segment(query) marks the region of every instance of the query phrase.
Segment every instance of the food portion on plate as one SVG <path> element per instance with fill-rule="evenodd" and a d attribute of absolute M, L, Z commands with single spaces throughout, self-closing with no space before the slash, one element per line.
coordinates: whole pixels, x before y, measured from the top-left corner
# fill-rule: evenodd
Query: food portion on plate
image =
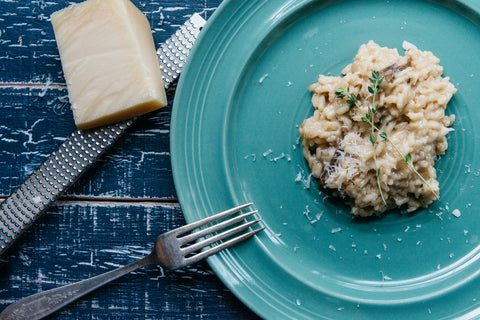
<path fill-rule="evenodd" d="M 451 131 L 455 116 L 445 114 L 446 107 L 456 90 L 448 77 L 442 77 L 443 69 L 439 64 L 440 60 L 431 52 L 421 50 L 404 41 L 405 56 L 400 56 L 397 50 L 383 47 L 371 41 L 360 46 L 354 61 L 343 69 L 341 77 L 319 75 L 318 82 L 309 86 L 312 93 L 313 115 L 302 123 L 299 129 L 303 142 L 303 154 L 321 190 L 339 196 L 349 198 L 353 215 L 364 217 L 381 214 L 388 210 L 399 207 L 411 212 L 421 207 L 426 207 L 439 197 L 439 185 L 434 165 L 439 156 L 444 154 L 448 146 L 446 135 Z"/>

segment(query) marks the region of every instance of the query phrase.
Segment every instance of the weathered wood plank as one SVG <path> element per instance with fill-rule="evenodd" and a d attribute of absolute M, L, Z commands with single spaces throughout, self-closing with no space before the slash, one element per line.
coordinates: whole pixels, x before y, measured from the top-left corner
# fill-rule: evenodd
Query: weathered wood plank
<path fill-rule="evenodd" d="M 71 1 L 59 0 L 55 1 L 33 0 L 26 1 L 22 0 L 0 0 L 0 53 L 0 83 L 18 82 L 23 83 L 44 83 L 49 82 L 61 84 L 65 83 L 62 72 L 54 35 L 49 16 L 54 12 L 66 7 L 71 3 L 80 2 L 80 0 Z M 206 18 L 208 18 L 221 1 L 217 0 L 194 1 L 186 0 L 133 0 L 132 2 L 146 15 L 150 22 L 155 43 L 159 44 L 166 40 L 192 13 L 199 12 Z"/>
<path fill-rule="evenodd" d="M 63 199 L 76 200 L 57 203 L 28 231 L 12 249 L 9 261 L 0 266 L 0 310 L 22 297 L 60 285 L 80 280 L 128 263 L 151 251 L 156 235 L 184 224 L 180 209 L 176 203 L 170 163 L 169 136 L 171 108 L 167 107 L 153 114 L 141 118 L 131 130 L 67 192 Z M 5 197 L 17 186 L 53 151 L 75 130 L 60 62 L 49 17 L 51 13 L 79 0 L 70 1 L 20 0 L 0 0 L 0 108 L 0 197 Z M 54 319 L 257 319 L 255 315 L 244 306 L 224 287 L 205 262 L 183 270 L 164 273 L 157 267 L 149 267 L 127 276 L 91 294 L 55 315 Z M 158 45 L 165 40 L 194 12 L 199 12 L 207 19 L 222 0 L 131 0 L 145 13 L 151 24 L 155 41 Z M 171 88 L 169 96 L 171 105 L 175 88 Z M 99 202 L 106 199 L 110 202 Z"/>
<path fill-rule="evenodd" d="M 0 195 L 5 196 L 9 194 L 59 146 L 75 129 L 66 88 L 61 86 L 42 86 L 37 87 L 21 86 L 0 88 L 0 151 Z M 171 110 L 169 106 L 156 112 L 140 118 L 131 130 L 102 158 L 65 194 L 72 197 L 78 196 L 137 198 L 153 198 L 168 199 L 175 198 L 171 170 L 169 147 L 169 134 Z M 170 91 L 170 106 L 174 91 Z"/>
<path fill-rule="evenodd" d="M 6 196 L 28 176 L 74 129 L 66 90 L 53 32 L 49 19 L 51 13 L 69 5 L 69 1 L 46 2 L 42 1 L 30 1 L 0 0 L 0 46 L 0 72 L 0 126 L 0 150 L 4 150 L 0 156 L 0 196 Z M 175 197 L 170 164 L 168 139 L 170 110 L 166 108 L 153 115 L 142 118 L 137 125 L 68 192 L 68 196 L 81 196 L 154 198 L 169 199 Z M 133 1 L 146 15 L 150 21 L 155 41 L 161 43 L 167 38 L 194 12 L 199 12 L 207 18 L 220 1 L 193 2 L 189 1 Z"/>
<path fill-rule="evenodd" d="M 0 88 L 0 151 L 0 178 L 2 182 L 0 186 L 2 195 L 7 194 L 27 177 L 29 173 L 38 167 L 44 160 L 65 138 L 68 132 L 73 132 L 74 128 L 67 95 L 66 89 L 33 88 L 19 86 L 14 88 L 8 87 Z"/>
<path fill-rule="evenodd" d="M 60 203 L 47 213 L 36 226 L 27 232 L 15 248 L 9 262 L 0 267 L 0 310 L 20 298 L 58 286 L 81 280 L 129 263 L 149 253 L 158 234 L 185 224 L 179 206 L 157 205 L 153 203 L 140 205 L 107 203 L 84 204 Z M 205 262 L 181 270 L 163 273 L 159 267 L 153 266 L 126 276 L 90 294 L 78 302 L 56 314 L 55 319 L 105 319 L 118 318 L 141 319 L 247 319 L 256 317 L 232 295 L 221 283 Z"/>

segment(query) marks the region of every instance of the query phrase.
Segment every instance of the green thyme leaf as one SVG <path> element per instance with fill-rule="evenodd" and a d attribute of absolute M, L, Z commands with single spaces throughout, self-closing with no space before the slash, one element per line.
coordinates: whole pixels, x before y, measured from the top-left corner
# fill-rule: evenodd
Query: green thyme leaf
<path fill-rule="evenodd" d="M 347 99 L 347 103 L 351 105 L 356 105 L 357 101 L 357 99 L 354 93 L 351 93 L 349 97 L 349 99 Z"/>
<path fill-rule="evenodd" d="M 408 153 L 405 157 L 404 162 L 407 163 L 411 160 L 412 156 L 411 157 L 411 153 Z"/>
<path fill-rule="evenodd" d="M 381 78 L 378 79 L 377 84 L 378 87 L 382 82 L 384 78 L 385 77 L 380 77 L 380 74 L 379 72 L 379 77 Z"/>
<path fill-rule="evenodd" d="M 346 95 L 345 91 L 341 88 L 339 88 L 335 90 L 335 92 L 336 96 L 340 98 L 344 98 Z"/>

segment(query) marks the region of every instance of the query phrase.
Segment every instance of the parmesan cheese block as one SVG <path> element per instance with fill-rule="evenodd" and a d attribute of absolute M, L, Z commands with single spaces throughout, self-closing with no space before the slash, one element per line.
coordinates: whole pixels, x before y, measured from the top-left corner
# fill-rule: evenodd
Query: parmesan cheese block
<path fill-rule="evenodd" d="M 161 108 L 167 104 L 164 85 L 149 23 L 145 16 L 128 0 L 89 0 L 73 5 L 54 13 L 51 17 L 73 113 L 76 125 L 80 130 L 109 124 L 134 117 Z"/>

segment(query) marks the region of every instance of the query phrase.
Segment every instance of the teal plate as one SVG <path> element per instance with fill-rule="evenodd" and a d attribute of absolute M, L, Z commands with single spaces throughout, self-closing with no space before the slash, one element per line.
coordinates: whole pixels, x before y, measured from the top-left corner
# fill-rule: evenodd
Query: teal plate
<path fill-rule="evenodd" d="M 480 113 L 475 96 L 480 88 L 480 68 L 478 62 L 480 47 L 480 3 L 476 1 L 435 1 L 409 0 L 397 1 L 225 0 L 210 19 L 192 52 L 177 89 L 172 116 L 171 151 L 175 185 L 185 218 L 189 222 L 244 202 L 253 201 L 266 228 L 259 236 L 209 259 L 211 267 L 234 294 L 261 317 L 273 319 L 289 318 L 308 319 L 440 319 L 480 317 L 480 225 L 478 217 L 480 181 L 479 136 Z M 379 219 L 359 221 L 352 219 L 349 209 L 340 201 L 322 195 L 313 181 L 308 181 L 309 169 L 302 155 L 298 127 L 313 111 L 308 85 L 316 81 L 319 74 L 339 75 L 342 68 L 352 61 L 360 45 L 372 39 L 381 45 L 396 48 L 403 55 L 402 42 L 406 40 L 438 56 L 446 74 L 459 90 L 446 109 L 456 115 L 455 130 L 448 135 L 449 148 L 436 164 L 443 200 L 411 215 L 393 212 Z M 458 218 L 452 214 L 454 208 L 462 213 Z"/>

